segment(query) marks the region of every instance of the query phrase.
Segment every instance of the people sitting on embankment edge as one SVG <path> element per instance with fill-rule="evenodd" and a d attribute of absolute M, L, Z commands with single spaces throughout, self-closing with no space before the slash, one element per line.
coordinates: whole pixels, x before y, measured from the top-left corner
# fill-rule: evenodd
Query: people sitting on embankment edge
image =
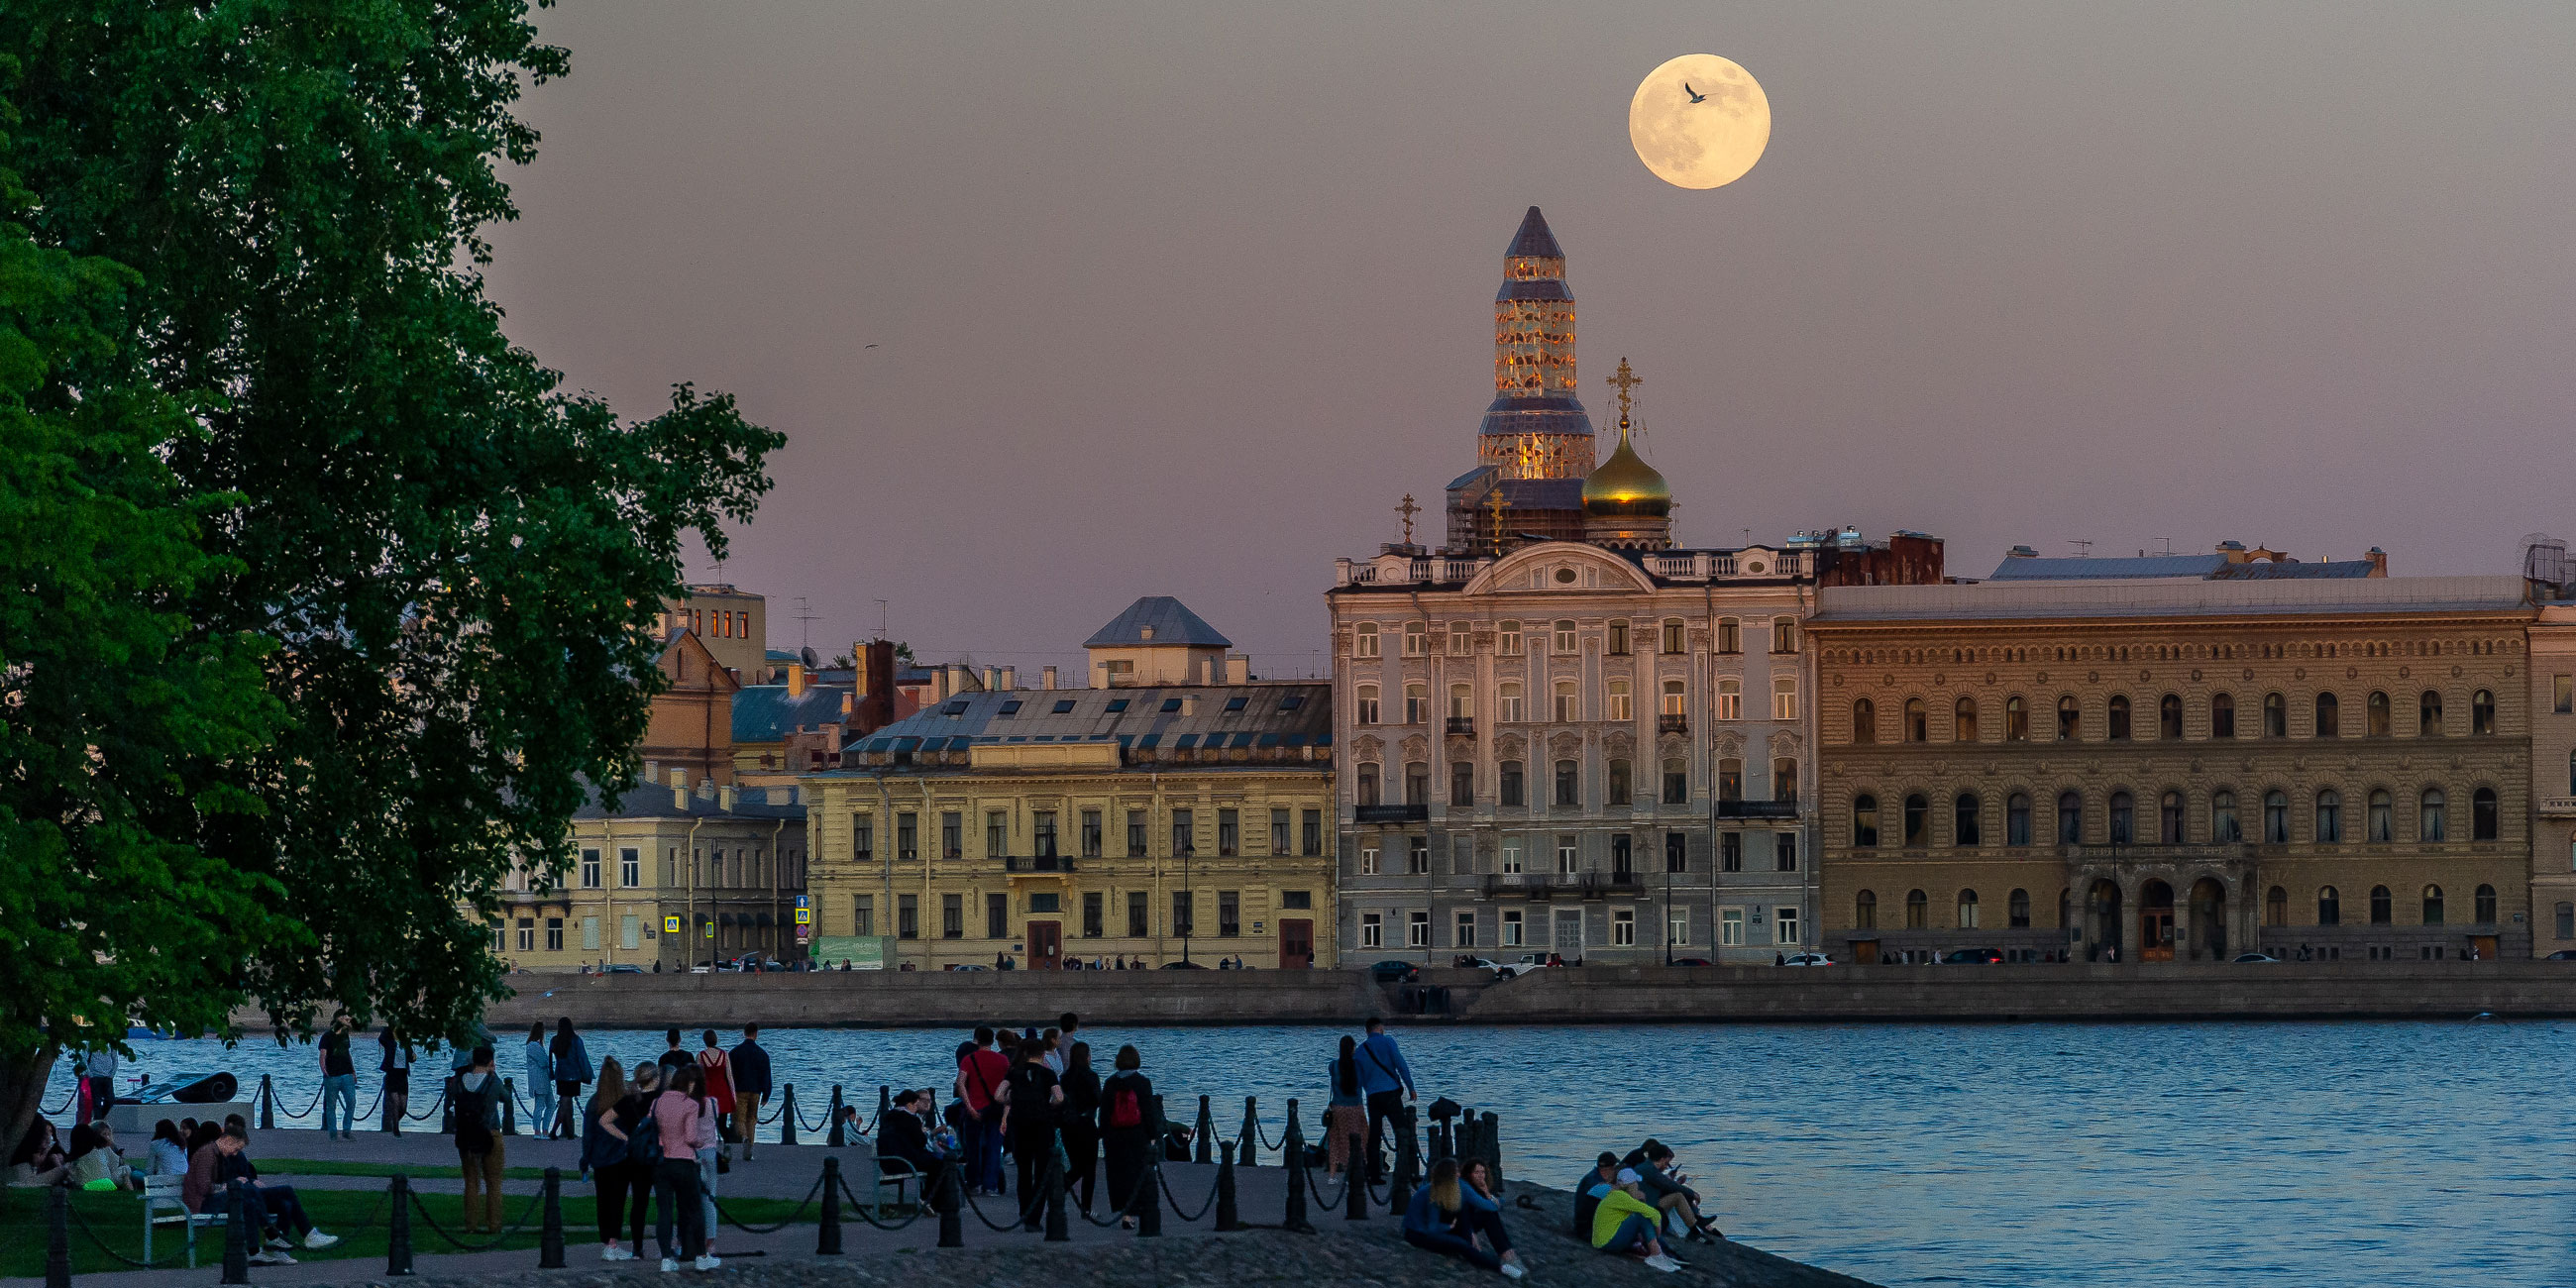
<path fill-rule="evenodd" d="M 1588 1179 L 1587 1191 L 1597 1200 L 1588 1237 L 1593 1247 L 1604 1252 L 1642 1257 L 1644 1264 L 1668 1273 L 1681 1269 L 1685 1265 L 1669 1255 L 1655 1234 L 1664 1214 L 1639 1194 L 1637 1173 L 1621 1167 L 1609 1182 Z M 1612 1160 L 1605 1152 L 1603 1160 Z"/>
<path fill-rule="evenodd" d="M 1402 1235 L 1409 1244 L 1517 1279 L 1526 1275 L 1501 1220 L 1499 1203 L 1476 1186 L 1462 1180 L 1460 1166 L 1455 1160 L 1443 1159 L 1433 1165 L 1426 1185 L 1414 1194 L 1403 1221 Z M 1480 1172 L 1484 1165 L 1477 1161 L 1468 1166 Z M 1480 1234 L 1488 1246 L 1478 1246 Z"/>
<path fill-rule="evenodd" d="M 1685 1184 L 1688 1177 L 1675 1171 L 1673 1150 L 1650 1137 L 1622 1161 L 1622 1166 L 1637 1173 L 1642 1194 L 1667 1214 L 1668 1229 L 1698 1242 L 1723 1237 L 1716 1227 L 1714 1217 L 1705 1217 L 1699 1212 L 1700 1195 Z"/>

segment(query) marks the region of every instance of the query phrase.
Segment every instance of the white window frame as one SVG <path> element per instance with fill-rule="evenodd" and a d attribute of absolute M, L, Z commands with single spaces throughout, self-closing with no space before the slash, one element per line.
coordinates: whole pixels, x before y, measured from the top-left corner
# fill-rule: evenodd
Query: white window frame
<path fill-rule="evenodd" d="M 1355 686 L 1355 723 L 1361 725 L 1373 725 L 1378 723 L 1381 713 L 1379 685 L 1372 683 Z"/>
<path fill-rule="evenodd" d="M 1500 857 L 1498 861 L 1498 871 L 1504 874 L 1522 874 L 1525 870 L 1523 843 L 1519 837 L 1504 837 L 1500 843 Z"/>
<path fill-rule="evenodd" d="M 1803 944 L 1801 908 L 1793 905 L 1786 905 L 1775 909 L 1773 915 L 1774 943 L 1781 946 L 1795 946 Z"/>
<path fill-rule="evenodd" d="M 1611 947 L 1633 947 L 1636 942 L 1636 921 L 1634 908 L 1620 908 L 1612 910 L 1611 927 Z"/>
<path fill-rule="evenodd" d="M 1380 848 L 1375 845 L 1363 845 L 1360 851 L 1360 876 L 1374 876 L 1379 874 L 1380 860 Z"/>
<path fill-rule="evenodd" d="M 1360 915 L 1360 946 L 1364 948 L 1383 948 L 1383 921 L 1381 913 L 1365 912 Z"/>
<path fill-rule="evenodd" d="M 1686 910 L 1672 909 L 1669 914 L 1667 926 L 1668 944 L 1675 947 L 1689 947 L 1689 918 Z"/>
<path fill-rule="evenodd" d="M 1721 907 L 1719 911 L 1720 947 L 1742 947 L 1744 943 L 1745 909 L 1741 907 Z"/>
<path fill-rule="evenodd" d="M 580 852 L 579 877 L 582 889 L 600 889 L 604 876 L 603 852 L 597 847 L 585 847 Z"/>
<path fill-rule="evenodd" d="M 1409 725 L 1426 723 L 1428 716 L 1428 685 L 1422 682 L 1411 682 L 1404 685 L 1404 723 Z"/>
<path fill-rule="evenodd" d="M 1552 627 L 1552 651 L 1558 656 L 1573 656 L 1579 651 L 1579 637 L 1576 625 L 1572 620 L 1559 619 Z"/>
<path fill-rule="evenodd" d="M 1557 841 L 1557 874 L 1562 875 L 1571 875 L 1580 872 L 1580 859 L 1579 838 L 1572 836 L 1560 836 Z"/>
<path fill-rule="evenodd" d="M 1557 680 L 1553 686 L 1553 719 L 1560 723 L 1571 723 L 1580 719 L 1579 690 L 1573 679 Z"/>
<path fill-rule="evenodd" d="M 625 888 L 633 888 L 640 885 L 642 876 L 640 853 L 640 849 L 632 847 L 622 847 L 619 852 L 620 858 L 620 885 Z"/>
<path fill-rule="evenodd" d="M 1407 937 L 1406 948 L 1426 948 L 1430 946 L 1430 913 L 1426 910 L 1413 910 L 1408 912 L 1406 925 Z"/>
<path fill-rule="evenodd" d="M 1737 677 L 1723 677 L 1717 683 L 1715 720 L 1724 721 L 1737 721 L 1742 719 L 1742 680 Z"/>
<path fill-rule="evenodd" d="M 1377 624 L 1372 622 L 1363 622 L 1355 626 L 1354 657 L 1372 660 L 1381 656 L 1380 630 Z"/>
<path fill-rule="evenodd" d="M 1453 656 L 1469 656 L 1472 652 L 1472 633 L 1470 624 L 1462 621 L 1452 621 L 1448 627 L 1449 653 Z"/>
<path fill-rule="evenodd" d="M 1428 623 L 1414 621 L 1405 623 L 1403 645 L 1405 657 L 1422 657 L 1428 655 Z"/>
<path fill-rule="evenodd" d="M 1630 682 L 1622 678 L 1612 678 L 1605 683 L 1607 719 L 1616 722 L 1627 722 L 1633 720 L 1633 697 Z"/>
<path fill-rule="evenodd" d="M 1498 654 L 1506 656 L 1516 656 L 1522 653 L 1523 638 L 1521 622 L 1513 621 L 1501 622 L 1498 628 Z"/>
<path fill-rule="evenodd" d="M 1499 713 L 1498 718 L 1501 723 L 1521 723 L 1526 721 L 1526 707 L 1521 685 L 1515 682 L 1501 684 L 1498 694 Z"/>
<path fill-rule="evenodd" d="M 1686 682 L 1678 678 L 1663 680 L 1662 687 L 1660 713 L 1667 716 L 1680 716 L 1686 714 L 1688 701 Z"/>
<path fill-rule="evenodd" d="M 1453 683 L 1449 688 L 1448 714 L 1451 719 L 1473 719 L 1474 713 L 1473 685 L 1466 683 Z"/>
<path fill-rule="evenodd" d="M 1799 704 L 1796 678 L 1784 676 L 1773 679 L 1772 719 L 1779 721 L 1794 721 L 1798 719 Z"/>
<path fill-rule="evenodd" d="M 1501 914 L 1500 947 L 1518 947 L 1525 945 L 1525 914 L 1519 909 L 1506 909 Z"/>

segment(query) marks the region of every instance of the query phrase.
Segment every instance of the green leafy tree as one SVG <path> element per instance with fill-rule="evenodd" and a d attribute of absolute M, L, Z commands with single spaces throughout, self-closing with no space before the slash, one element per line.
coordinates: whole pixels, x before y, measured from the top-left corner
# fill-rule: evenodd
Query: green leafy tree
<path fill-rule="evenodd" d="M 763 460 L 784 440 L 743 420 L 729 398 L 680 386 L 659 415 L 624 420 L 508 342 L 482 284 L 483 224 L 516 216 L 496 165 L 532 159 L 537 135 L 511 113 L 520 91 L 566 72 L 567 53 L 540 43 L 520 0 L 0 0 L 0 54 L 18 64 L 5 92 L 17 122 L 0 155 L 32 194 L 21 217 L 37 249 L 130 267 L 114 337 L 147 386 L 190 414 L 149 440 L 148 456 L 167 465 L 167 496 L 131 502 L 195 515 L 199 562 L 166 592 L 133 594 L 179 625 L 171 653 L 255 668 L 257 702 L 226 709 L 230 725 L 184 722 L 197 744 L 158 757 L 159 795 L 137 808 L 136 845 L 191 846 L 206 870 L 131 873 L 160 892 L 155 916 L 81 921 L 82 944 L 115 963 L 167 958 L 167 967 L 97 989 L 72 979 L 0 997 L 0 1128 L 23 1121 L 56 1049 L 114 1029 L 125 1015 L 193 1027 L 253 999 L 285 1030 L 340 1007 L 425 1039 L 464 1033 L 503 986 L 489 945 L 498 889 L 514 863 L 541 874 L 560 869 L 584 785 L 630 783 L 656 672 L 653 622 L 692 531 L 721 555 L 724 521 L 746 522 L 768 484 Z M 10 862 L 79 869 L 10 822 Z M 68 936 L 74 920 L 11 917 L 0 937 Z"/>

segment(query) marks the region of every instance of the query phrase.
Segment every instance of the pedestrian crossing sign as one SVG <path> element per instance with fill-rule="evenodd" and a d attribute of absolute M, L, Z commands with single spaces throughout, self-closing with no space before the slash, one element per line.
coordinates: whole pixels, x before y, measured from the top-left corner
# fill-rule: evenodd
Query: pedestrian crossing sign
<path fill-rule="evenodd" d="M 800 907 L 795 910 L 795 924 L 802 926 L 810 925 L 812 921 L 812 912 L 810 908 Z"/>
<path fill-rule="evenodd" d="M 682 925 L 682 918 L 676 915 L 668 915 L 663 920 L 664 933 L 675 935 L 681 933 Z"/>

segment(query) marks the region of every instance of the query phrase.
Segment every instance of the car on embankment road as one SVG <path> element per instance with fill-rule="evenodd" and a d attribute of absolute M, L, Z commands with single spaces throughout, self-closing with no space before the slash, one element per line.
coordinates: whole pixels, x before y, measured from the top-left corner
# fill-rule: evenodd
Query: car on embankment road
<path fill-rule="evenodd" d="M 1497 980 L 1510 980 L 1529 972 L 1544 969 L 1546 962 L 1531 955 L 1524 955 L 1520 961 L 1508 963 L 1497 962 L 1487 958 L 1473 956 L 1462 959 L 1458 964 L 1463 968 L 1488 970 L 1492 972 Z"/>
<path fill-rule="evenodd" d="M 2235 964 L 2280 964 L 2281 959 L 2262 952 L 2249 951 L 2238 955 L 2230 960 Z"/>
<path fill-rule="evenodd" d="M 1788 967 L 1818 967 L 1835 965 L 1828 955 L 1818 952 L 1804 952 L 1790 955 L 1781 964 Z"/>
<path fill-rule="evenodd" d="M 1939 959 L 1942 964 L 2002 964 L 2006 960 L 2001 950 L 1989 947 L 1960 949 L 1950 952 Z"/>
<path fill-rule="evenodd" d="M 1415 963 L 1399 960 L 1389 959 L 1374 963 L 1368 968 L 1373 982 L 1380 984 L 1416 982 L 1419 977 L 1419 966 Z"/>

